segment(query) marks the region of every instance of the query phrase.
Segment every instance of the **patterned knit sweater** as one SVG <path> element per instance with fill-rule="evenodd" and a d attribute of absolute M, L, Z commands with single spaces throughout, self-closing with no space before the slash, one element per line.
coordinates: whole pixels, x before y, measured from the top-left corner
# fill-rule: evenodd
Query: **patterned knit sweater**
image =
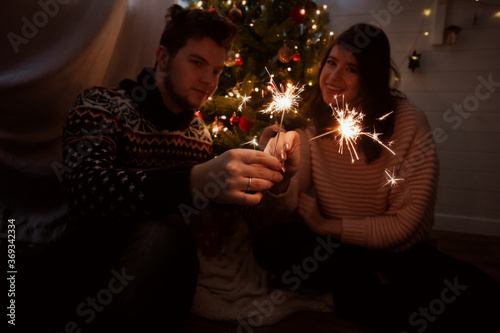
<path fill-rule="evenodd" d="M 353 245 L 396 252 L 407 249 L 418 243 L 433 240 L 434 209 L 436 197 L 439 169 L 439 165 L 431 130 L 425 115 L 421 110 L 417 109 L 407 100 L 403 99 L 398 102 L 395 114 L 395 125 L 391 147 L 395 155 L 384 149 L 380 158 L 366 165 L 363 152 L 358 150 L 360 159 L 351 164 L 350 153 L 346 150 L 340 155 L 337 141 L 326 138 L 308 141 L 314 134 L 312 128 L 299 132 L 301 139 L 301 166 L 287 193 L 283 195 L 290 209 L 294 209 L 298 191 L 306 192 L 314 186 L 319 209 L 326 218 L 338 218 L 342 220 L 343 226 L 341 241 Z M 393 187 L 388 181 L 386 170 L 400 180 Z"/>
<path fill-rule="evenodd" d="M 114 221 L 143 216 L 179 213 L 178 207 L 182 203 L 192 204 L 189 186 L 190 171 L 195 164 L 206 161 L 212 157 L 212 139 L 203 121 L 189 111 L 177 116 L 166 109 L 153 79 L 151 69 L 142 72 L 138 79 L 142 84 L 129 80 L 122 81 L 120 89 L 108 89 L 96 87 L 85 91 L 78 97 L 68 115 L 63 134 L 63 157 L 64 167 L 62 176 L 67 189 L 70 214 L 74 219 L 86 222 L 99 220 Z"/>

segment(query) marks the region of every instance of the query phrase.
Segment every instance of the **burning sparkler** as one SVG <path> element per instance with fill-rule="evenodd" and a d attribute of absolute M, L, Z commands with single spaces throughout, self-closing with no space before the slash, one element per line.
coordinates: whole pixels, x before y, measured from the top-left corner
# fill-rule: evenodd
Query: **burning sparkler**
<path fill-rule="evenodd" d="M 396 186 L 398 185 L 397 181 L 402 181 L 405 179 L 401 178 L 396 178 L 394 168 L 391 174 L 391 172 L 389 169 L 385 169 L 385 173 L 387 177 L 386 180 L 387 182 L 383 185 L 385 186 L 389 184 L 392 186 L 390 187 Z"/>
<path fill-rule="evenodd" d="M 239 105 L 238 110 L 241 111 L 242 111 L 243 108 L 246 104 L 251 98 L 251 96 L 248 96 L 244 95 L 246 96 L 241 96 L 242 100 L 242 101 Z"/>
<path fill-rule="evenodd" d="M 285 87 L 280 85 L 279 89 L 273 80 L 271 74 L 268 72 L 270 76 L 270 80 L 272 96 L 272 101 L 265 110 L 261 111 L 264 113 L 270 113 L 272 114 L 281 112 L 281 120 L 279 126 L 276 143 L 275 150 L 275 155 L 277 148 L 280 134 L 285 113 L 293 109 L 297 108 L 301 99 L 300 94 L 304 89 L 304 85 L 297 85 L 289 84 Z"/>
<path fill-rule="evenodd" d="M 362 134 L 369 137 L 395 155 L 395 152 L 393 151 L 378 138 L 381 133 L 377 133 L 374 128 L 373 133 L 363 131 L 362 123 L 364 116 L 363 112 L 358 112 L 355 108 L 349 110 L 348 105 L 344 103 L 343 96 L 342 97 L 342 109 L 339 105 L 339 101 L 335 95 L 336 107 L 330 105 L 333 111 L 333 115 L 338 122 L 338 126 L 332 130 L 312 138 L 308 141 L 311 141 L 330 134 L 338 133 L 336 137 L 339 145 L 339 153 L 343 153 L 344 146 L 346 146 L 350 153 L 352 163 L 359 158 L 356 148 L 357 141 Z M 378 118 L 381 120 L 387 117 L 390 113 Z"/>
<path fill-rule="evenodd" d="M 254 149 L 255 150 L 259 145 L 256 138 L 253 138 L 253 139 L 247 142 L 243 143 L 243 145 L 253 145 Z"/>

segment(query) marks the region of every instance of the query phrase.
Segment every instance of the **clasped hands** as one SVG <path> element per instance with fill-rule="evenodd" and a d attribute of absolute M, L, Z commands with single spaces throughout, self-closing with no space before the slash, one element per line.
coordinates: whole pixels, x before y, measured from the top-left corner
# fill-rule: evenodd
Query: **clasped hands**
<path fill-rule="evenodd" d="M 196 189 L 203 192 L 206 188 L 211 188 L 212 195 L 210 199 L 215 202 L 226 204 L 236 204 L 248 206 L 259 204 L 262 198 L 262 191 L 270 189 L 273 193 L 282 193 L 288 188 L 290 180 L 298 171 L 300 162 L 300 138 L 297 132 L 293 131 L 286 132 L 282 131 L 278 137 L 271 132 L 279 130 L 274 127 L 269 127 L 264 130 L 261 140 L 261 145 L 265 145 L 264 151 L 245 149 L 232 149 L 207 162 L 194 166 L 191 172 L 191 193 Z M 309 228 L 319 234 L 329 234 L 327 220 L 321 215 L 315 199 L 304 193 L 300 193 L 298 198 L 297 211 L 304 219 Z"/>
<path fill-rule="evenodd" d="M 278 149 L 275 149 L 276 143 L 276 137 L 270 140 L 264 151 L 245 149 L 231 149 L 211 160 L 193 167 L 190 178 L 190 187 L 192 195 L 196 190 L 204 193 L 206 189 L 210 189 L 211 195 L 210 200 L 216 202 L 225 204 L 254 205 L 258 204 L 262 198 L 262 191 L 270 189 L 278 185 L 287 184 L 298 168 L 300 152 L 298 148 L 300 140 L 296 132 L 282 132 L 279 139 Z"/>

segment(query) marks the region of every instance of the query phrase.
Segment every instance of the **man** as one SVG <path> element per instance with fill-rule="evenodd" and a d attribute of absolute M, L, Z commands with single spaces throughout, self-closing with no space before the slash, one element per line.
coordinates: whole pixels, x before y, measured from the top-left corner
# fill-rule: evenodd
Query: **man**
<path fill-rule="evenodd" d="M 156 68 L 143 69 L 136 81 L 122 80 L 119 89 L 92 88 L 81 93 L 69 113 L 63 135 L 63 153 L 64 167 L 61 172 L 67 189 L 71 220 L 67 237 L 52 247 L 48 260 L 40 263 L 50 273 L 45 285 L 40 281 L 38 287 L 48 291 L 38 296 L 46 305 L 53 307 L 48 315 L 34 304 L 34 319 L 38 315 L 54 331 L 115 331 L 145 331 L 160 326 L 166 331 L 177 326 L 192 304 L 198 273 L 197 249 L 188 224 L 206 207 L 207 201 L 224 204 L 255 205 L 263 198 L 259 192 L 282 180 L 281 163 L 274 157 L 259 151 L 236 149 L 211 159 L 211 137 L 204 124 L 195 114 L 215 91 L 224 66 L 226 55 L 236 37 L 237 29 L 229 20 L 212 11 L 187 10 L 175 5 L 169 9 L 168 20 L 156 53 Z M 50 301 L 56 293 L 62 296 Z"/>

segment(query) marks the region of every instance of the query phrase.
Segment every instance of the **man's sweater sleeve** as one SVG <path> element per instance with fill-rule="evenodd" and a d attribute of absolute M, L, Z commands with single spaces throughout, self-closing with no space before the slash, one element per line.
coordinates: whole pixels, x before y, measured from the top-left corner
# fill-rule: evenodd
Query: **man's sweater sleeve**
<path fill-rule="evenodd" d="M 173 213 L 178 212 L 180 203 L 191 201 L 189 183 L 191 168 L 197 163 L 193 162 L 185 162 L 166 167 L 151 169 L 131 169 L 118 166 L 116 162 L 117 144 L 117 133 L 121 130 L 119 120 L 108 112 L 98 108 L 75 108 L 70 111 L 65 127 L 63 137 L 63 162 L 62 177 L 66 187 L 71 215 L 76 216 L 81 219 L 119 219 L 132 217 Z"/>

